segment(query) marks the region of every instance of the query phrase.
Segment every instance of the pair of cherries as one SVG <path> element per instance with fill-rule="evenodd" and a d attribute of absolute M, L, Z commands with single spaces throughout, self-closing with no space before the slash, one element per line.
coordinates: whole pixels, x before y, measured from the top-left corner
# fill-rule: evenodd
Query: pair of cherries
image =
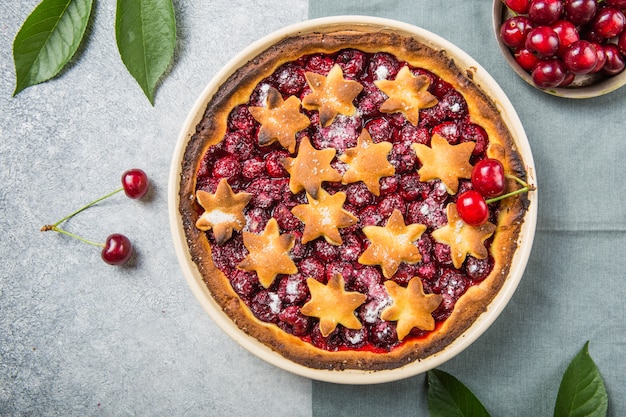
<path fill-rule="evenodd" d="M 106 195 L 91 202 L 53 224 L 44 226 L 40 229 L 43 231 L 53 230 L 92 245 L 102 247 L 101 256 L 103 261 L 111 265 L 121 265 L 126 263 L 131 257 L 133 248 L 131 242 L 125 235 L 118 233 L 111 234 L 106 239 L 104 244 L 91 241 L 76 235 L 59 227 L 61 223 L 71 218 L 75 215 L 93 205 L 123 190 L 127 197 L 133 199 L 140 199 L 148 192 L 149 186 L 149 181 L 147 175 L 143 170 L 134 168 L 124 172 L 121 179 L 122 185 L 123 186 Z"/>
<path fill-rule="evenodd" d="M 474 226 L 479 226 L 487 222 L 490 214 L 488 204 L 503 196 L 506 189 L 506 177 L 502 163 L 496 159 L 490 158 L 486 158 L 476 163 L 472 169 L 471 178 L 473 189 L 464 192 L 459 195 L 457 201 L 457 211 L 461 219 L 467 224 Z"/>

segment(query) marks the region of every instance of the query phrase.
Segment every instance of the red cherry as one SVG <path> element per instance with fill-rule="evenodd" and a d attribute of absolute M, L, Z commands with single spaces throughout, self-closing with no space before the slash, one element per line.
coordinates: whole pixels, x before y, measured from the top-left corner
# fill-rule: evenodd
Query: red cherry
<path fill-rule="evenodd" d="M 491 158 L 487 158 L 476 163 L 473 168 L 471 175 L 471 180 L 474 190 L 478 191 L 483 197 L 488 198 L 496 197 L 504 193 L 506 186 L 503 164 L 496 159 Z"/>
<path fill-rule="evenodd" d="M 489 214 L 488 207 L 482 195 L 478 191 L 470 190 L 459 195 L 457 202 L 457 211 L 462 220 L 467 224 L 473 226 L 480 226 L 488 220 Z"/>
<path fill-rule="evenodd" d="M 559 19 L 563 11 L 563 5 L 561 0 L 531 0 L 531 1 L 528 13 L 531 20 L 540 25 L 549 25 L 558 19 Z"/>
<path fill-rule="evenodd" d="M 531 71 L 540 60 L 538 57 L 525 48 L 519 48 L 514 52 L 514 57 L 517 63 L 524 69 L 529 72 Z"/>
<path fill-rule="evenodd" d="M 511 48 L 517 48 L 523 46 L 526 40 L 526 38 L 531 29 L 535 26 L 529 18 L 525 16 L 515 16 L 508 19 L 501 25 L 500 32 L 500 36 L 504 44 Z"/>
<path fill-rule="evenodd" d="M 554 56 L 557 52 L 559 48 L 559 38 L 553 29 L 549 26 L 539 26 L 532 29 L 531 30 L 526 37 L 525 46 L 528 50 L 536 54 L 541 58 L 546 58 Z"/>
<path fill-rule="evenodd" d="M 514 12 L 518 14 L 525 14 L 528 12 L 530 5 L 530 0 L 504 0 L 505 5 Z"/>
<path fill-rule="evenodd" d="M 597 5 L 596 0 L 566 0 L 564 4 L 565 17 L 572 23 L 577 26 L 585 24 L 592 20 L 597 10 Z"/>
<path fill-rule="evenodd" d="M 550 59 L 552 60 L 540 61 L 534 68 L 531 74 L 533 82 L 538 88 L 544 89 L 557 87 L 566 79 L 567 71 L 563 63 L 560 59 Z"/>
<path fill-rule="evenodd" d="M 125 193 L 129 198 L 134 199 L 138 199 L 144 196 L 147 192 L 149 188 L 149 182 L 148 178 L 146 174 L 143 170 L 139 169 L 130 169 L 122 174 L 122 183 Z"/>
<path fill-rule="evenodd" d="M 603 46 L 604 52 L 606 57 L 606 61 L 604 66 L 602 70 L 605 74 L 610 75 L 614 75 L 624 70 L 626 64 L 621 54 L 617 45 L 610 43 Z"/>
<path fill-rule="evenodd" d="M 626 25 L 626 17 L 620 10 L 610 7 L 605 7 L 597 12 L 592 22 L 593 28 L 599 35 L 605 38 L 613 38 L 621 33 Z"/>
<path fill-rule="evenodd" d="M 132 245 L 129 239 L 125 236 L 121 234 L 112 234 L 106 238 L 104 249 L 102 249 L 101 256 L 104 261 L 105 262 L 111 265 L 122 265 L 128 261 L 132 253 Z"/>
<path fill-rule="evenodd" d="M 598 54 L 595 48 L 590 42 L 584 40 L 580 40 L 571 44 L 566 50 L 563 56 L 563 61 L 567 69 L 574 74 L 586 74 L 594 70 L 598 63 Z"/>
<path fill-rule="evenodd" d="M 578 31 L 575 26 L 571 22 L 564 20 L 558 20 L 551 25 L 551 26 L 557 35 L 559 39 L 559 48 L 557 54 L 558 56 L 562 56 L 568 46 L 575 42 L 579 40 L 579 35 Z"/>

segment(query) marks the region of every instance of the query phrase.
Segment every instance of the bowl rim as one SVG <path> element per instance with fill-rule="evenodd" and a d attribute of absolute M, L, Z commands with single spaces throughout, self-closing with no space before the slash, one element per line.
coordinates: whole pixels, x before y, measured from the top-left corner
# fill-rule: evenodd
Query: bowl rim
<path fill-rule="evenodd" d="M 626 70 L 616 75 L 605 78 L 596 83 L 585 86 L 575 87 L 559 87 L 544 89 L 537 87 L 532 80 L 532 76 L 519 65 L 515 60 L 513 55 L 510 50 L 502 41 L 499 34 L 505 5 L 503 4 L 503 0 L 493 0 L 492 17 L 492 29 L 498 46 L 504 58 L 512 69 L 527 83 L 536 89 L 550 95 L 564 98 L 579 99 L 593 98 L 607 94 L 621 88 L 626 82 Z"/>
<path fill-rule="evenodd" d="M 385 18 L 346 15 L 312 19 L 293 24 L 271 33 L 254 42 L 238 53 L 217 72 L 201 93 L 190 111 L 180 131 L 171 162 L 168 182 L 168 207 L 170 228 L 177 257 L 187 282 L 199 303 L 218 326 L 242 347 L 263 360 L 286 371 L 315 380 L 343 384 L 373 384 L 395 381 L 424 373 L 451 359 L 469 346 L 490 327 L 510 300 L 522 277 L 530 254 L 536 225 L 538 200 L 536 191 L 529 194 L 530 205 L 526 214 L 518 242 L 518 249 L 515 253 L 507 280 L 486 310 L 467 330 L 443 350 L 420 361 L 416 361 L 399 368 L 377 371 L 312 369 L 289 360 L 239 329 L 221 309 L 208 290 L 190 256 L 178 208 L 182 161 L 186 146 L 204 113 L 207 104 L 223 80 L 252 57 L 281 39 L 301 33 L 328 31 L 349 26 L 362 26 L 392 29 L 406 33 L 436 48 L 447 50 L 459 68 L 472 69 L 473 81 L 485 91 L 496 105 L 512 135 L 526 166 L 530 182 L 536 183 L 536 172 L 530 146 L 521 122 L 511 103 L 501 88 L 482 66 L 462 50 L 443 38 L 429 31 L 410 24 Z"/>

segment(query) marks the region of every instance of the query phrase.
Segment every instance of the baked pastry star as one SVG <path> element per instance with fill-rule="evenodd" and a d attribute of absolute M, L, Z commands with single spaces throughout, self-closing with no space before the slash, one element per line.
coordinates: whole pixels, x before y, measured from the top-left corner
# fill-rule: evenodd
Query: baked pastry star
<path fill-rule="evenodd" d="M 471 178 L 472 166 L 469 161 L 473 150 L 475 146 L 475 142 L 471 141 L 453 145 L 449 144 L 447 140 L 438 134 L 434 134 L 431 140 L 431 146 L 417 143 L 413 143 L 412 146 L 417 155 L 419 160 L 422 165 L 418 171 L 421 181 L 424 182 L 435 179 L 440 179 L 446 187 L 449 194 L 457 194 L 460 178 Z"/>
<path fill-rule="evenodd" d="M 317 200 L 307 193 L 308 204 L 302 204 L 294 207 L 291 212 L 305 224 L 301 240 L 303 244 L 322 236 L 330 243 L 334 245 L 341 245 L 343 242 L 338 229 L 348 227 L 357 223 L 358 219 L 351 213 L 342 208 L 346 198 L 346 194 L 342 192 L 338 192 L 332 195 L 328 194 L 324 189 L 320 189 Z"/>
<path fill-rule="evenodd" d="M 294 158 L 285 158 L 283 162 L 286 171 L 290 174 L 289 185 L 290 190 L 294 194 L 304 190 L 313 197 L 317 197 L 318 192 L 323 182 L 328 181 L 334 182 L 341 180 L 342 176 L 339 172 L 332 167 L 331 163 L 334 158 L 337 150 L 333 148 L 318 150 L 311 145 L 308 137 L 304 137 L 301 141 L 298 150 L 298 155 Z"/>
<path fill-rule="evenodd" d="M 320 121 L 321 127 L 328 127 L 333 121 L 337 114 L 342 114 L 348 116 L 354 115 L 356 111 L 353 101 L 363 89 L 362 85 L 356 81 L 344 79 L 341 67 L 336 63 L 330 71 L 327 76 L 311 72 L 306 72 L 305 77 L 312 91 L 303 98 L 302 103 L 304 108 L 310 110 L 319 110 Z"/>
<path fill-rule="evenodd" d="M 413 242 L 419 239 L 422 234 L 426 229 L 426 226 L 421 224 L 412 224 L 407 226 L 400 211 L 395 209 L 384 227 L 378 226 L 367 226 L 362 229 L 365 234 L 371 243 L 358 259 L 358 262 L 364 265 L 380 265 L 385 278 L 391 278 L 397 270 L 401 262 L 415 263 L 419 262 L 422 258 L 418 248 Z"/>
<path fill-rule="evenodd" d="M 301 101 L 295 96 L 290 96 L 284 101 L 280 92 L 274 88 L 270 88 L 267 94 L 266 107 L 250 107 L 249 110 L 252 115 L 261 125 L 258 134 L 259 146 L 265 146 L 277 141 L 291 153 L 295 152 L 296 142 L 296 133 L 310 125 L 310 119 L 300 112 Z"/>
<path fill-rule="evenodd" d="M 496 226 L 488 221 L 480 226 L 472 226 L 465 223 L 460 217 L 457 211 L 455 203 L 449 203 L 446 209 L 447 211 L 448 224 L 434 231 L 432 235 L 437 242 L 449 245 L 451 250 L 451 254 L 454 267 L 459 269 L 465 260 L 467 255 L 471 255 L 479 259 L 485 259 L 488 255 L 488 251 L 484 245 L 484 241 L 490 237 L 495 232 Z"/>
<path fill-rule="evenodd" d="M 354 313 L 359 306 L 364 303 L 367 297 L 366 295 L 358 292 L 349 292 L 345 290 L 345 283 L 341 274 L 335 274 L 325 285 L 313 278 L 308 278 L 307 283 L 312 298 L 300 308 L 303 315 L 320 318 L 320 330 L 324 338 L 334 331 L 337 325 L 340 324 L 349 329 L 361 329 L 362 325 Z"/>
<path fill-rule="evenodd" d="M 344 173 L 342 181 L 345 184 L 361 181 L 365 184 L 372 194 L 378 196 L 380 193 L 380 178 L 393 175 L 396 170 L 386 158 L 392 148 L 392 144 L 389 142 L 374 143 L 368 131 L 363 129 L 358 139 L 356 147 L 348 149 L 338 158 L 349 166 L 348 170 Z"/>
<path fill-rule="evenodd" d="M 437 105 L 438 99 L 427 91 L 430 84 L 430 80 L 427 76 L 423 75 L 414 76 L 406 65 L 400 69 L 394 80 L 380 80 L 374 81 L 375 85 L 389 97 L 380 107 L 380 111 L 386 113 L 402 113 L 411 124 L 417 126 L 419 119 L 419 110 Z"/>
<path fill-rule="evenodd" d="M 442 296 L 438 294 L 424 294 L 423 287 L 420 277 L 414 277 L 409 282 L 406 288 L 405 288 L 390 280 L 384 283 L 386 289 L 390 297 L 393 301 L 391 305 L 385 307 L 381 313 L 381 319 L 387 321 L 397 321 L 397 327 L 396 329 L 399 340 L 403 340 L 410 332 L 414 328 L 430 331 L 435 328 L 435 321 L 431 313 L 441 304 Z"/>
<path fill-rule="evenodd" d="M 297 267 L 289 255 L 289 251 L 293 248 L 295 239 L 292 234 L 280 234 L 278 224 L 275 218 L 271 218 L 268 222 L 265 229 L 262 234 L 258 235 L 250 232 L 243 232 L 243 242 L 249 253 L 241 262 L 237 267 L 241 269 L 251 271 L 256 271 L 259 281 L 264 288 L 268 288 L 273 282 L 276 276 L 280 274 L 294 274 L 298 272 Z"/>
<path fill-rule="evenodd" d="M 219 183 L 214 194 L 201 190 L 196 190 L 196 198 L 205 211 L 201 215 L 196 222 L 196 227 L 203 231 L 213 230 L 214 237 L 218 245 L 222 244 L 232 237 L 233 230 L 239 231 L 245 226 L 246 221 L 243 210 L 253 196 L 246 192 L 234 193 L 232 189 L 225 178 L 222 178 Z"/>

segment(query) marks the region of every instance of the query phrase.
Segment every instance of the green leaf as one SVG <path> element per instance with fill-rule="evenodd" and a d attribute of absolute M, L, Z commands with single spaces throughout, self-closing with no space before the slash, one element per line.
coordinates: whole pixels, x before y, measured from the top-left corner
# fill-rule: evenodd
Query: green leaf
<path fill-rule="evenodd" d="M 427 372 L 428 390 L 427 400 L 430 413 L 430 417 L 489 417 L 490 415 L 482 404 L 472 392 L 455 377 L 441 370 L 435 369 Z"/>
<path fill-rule="evenodd" d="M 13 97 L 26 88 L 44 82 L 57 75 L 72 57 L 78 48 L 84 35 L 91 12 L 93 0 L 43 0 L 29 15 L 16 35 L 13 45 L 13 52 L 16 74 L 16 86 Z"/>
<path fill-rule="evenodd" d="M 154 104 L 154 95 L 156 84 L 167 68 L 173 56 L 176 40 L 176 25 L 172 0 L 117 0 L 116 19 L 115 29 L 117 45 L 123 62 L 130 73 L 139 84 L 151 103 Z"/>
<path fill-rule="evenodd" d="M 589 342 L 586 342 L 584 346 L 580 351 L 573 359 L 565 372 L 560 385 L 555 406 L 554 417 L 605 417 L 607 413 L 608 403 L 608 397 L 603 380 L 599 371 L 588 351 Z"/>

